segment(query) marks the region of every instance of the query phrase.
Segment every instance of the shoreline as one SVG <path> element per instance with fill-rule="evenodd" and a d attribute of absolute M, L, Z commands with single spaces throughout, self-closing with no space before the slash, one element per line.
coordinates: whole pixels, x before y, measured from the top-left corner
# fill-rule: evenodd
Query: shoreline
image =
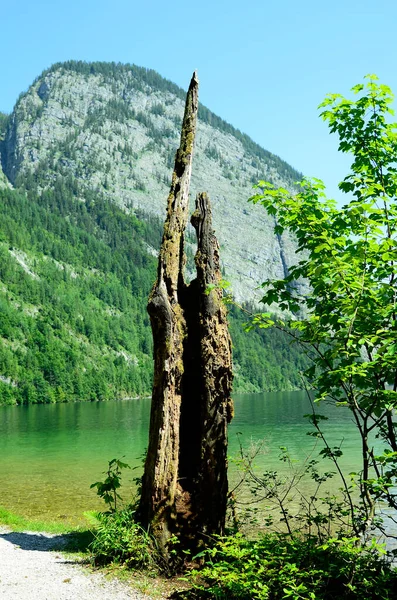
<path fill-rule="evenodd" d="M 0 403 L 0 409 L 3 407 L 17 407 L 40 406 L 52 406 L 70 404 L 84 404 L 101 403 L 116 402 L 144 400 L 151 399 L 152 394 L 150 393 L 142 395 L 134 396 L 125 396 L 107 400 L 76 400 L 56 402 L 47 403 L 43 402 L 38 403 L 20 404 L 16 403 L 14 404 Z M 236 391 L 232 392 L 232 397 L 237 396 L 268 394 L 281 393 L 286 393 L 301 392 L 305 390 L 297 388 L 296 389 L 276 390 L 254 391 Z"/>
<path fill-rule="evenodd" d="M 96 403 L 119 402 L 129 400 L 145 400 L 151 398 L 151 394 L 147 394 L 139 396 L 129 396 L 106 400 L 76 400 L 55 402 L 47 403 L 43 402 L 37 403 L 29 403 L 25 404 L 17 403 L 13 404 L 5 403 L 0 403 L 0 408 L 5 407 L 17 407 L 40 406 L 52 406 L 69 404 L 91 404 Z"/>

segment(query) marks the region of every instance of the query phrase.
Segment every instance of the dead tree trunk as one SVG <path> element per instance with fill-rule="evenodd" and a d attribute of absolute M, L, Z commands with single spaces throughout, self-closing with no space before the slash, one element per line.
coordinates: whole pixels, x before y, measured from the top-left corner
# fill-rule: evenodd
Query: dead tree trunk
<path fill-rule="evenodd" d="M 203 193 L 197 196 L 196 205 L 191 221 L 196 231 L 198 248 L 195 258 L 197 278 L 189 287 L 191 298 L 198 292 L 199 310 L 196 318 L 198 322 L 200 347 L 199 362 L 195 364 L 199 379 L 199 401 L 200 413 L 197 426 L 199 433 L 200 459 L 195 480 L 193 503 L 197 524 L 195 528 L 197 533 L 209 535 L 223 532 L 225 524 L 227 493 L 227 426 L 233 415 L 233 404 L 230 396 L 232 383 L 232 362 L 231 341 L 228 328 L 226 309 L 222 300 L 221 275 L 219 260 L 219 247 L 212 228 L 212 220 L 210 204 L 207 194 Z M 187 405 L 191 396 L 188 391 L 186 401 Z"/>
<path fill-rule="evenodd" d="M 218 246 L 211 228 L 211 213 L 206 194 L 198 195 L 193 221 L 197 233 L 198 249 L 196 257 L 197 277 L 189 286 L 185 284 L 183 274 L 185 262 L 184 247 L 184 233 L 187 222 L 189 186 L 198 106 L 198 81 L 195 72 L 188 91 L 180 143 L 176 156 L 159 259 L 158 276 L 150 296 L 148 306 L 154 339 L 154 378 L 148 451 L 146 459 L 139 512 L 142 523 L 150 527 L 164 553 L 170 536 L 176 534 L 188 543 L 197 539 L 198 533 L 219 533 L 223 530 L 226 510 L 227 480 L 226 450 L 227 446 L 227 423 L 231 415 L 231 347 L 224 307 L 221 300 L 221 291 L 216 286 L 220 279 Z M 207 295 L 209 285 L 215 286 Z"/>

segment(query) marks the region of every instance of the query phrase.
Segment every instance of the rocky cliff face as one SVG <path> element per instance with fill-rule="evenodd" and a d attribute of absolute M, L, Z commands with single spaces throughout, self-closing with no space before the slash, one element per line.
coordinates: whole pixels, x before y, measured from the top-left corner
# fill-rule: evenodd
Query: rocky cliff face
<path fill-rule="evenodd" d="M 181 89 L 151 71 L 132 66 L 97 63 L 71 63 L 57 64 L 41 75 L 18 101 L 8 123 L 2 147 L 2 163 L 4 172 L 11 183 L 41 190 L 52 187 L 60 177 L 73 183 L 77 194 L 84 202 L 84 189 L 96 190 L 127 210 L 164 217 L 175 151 L 178 145 L 184 93 Z M 213 207 L 214 227 L 221 246 L 222 267 L 238 300 L 260 299 L 258 284 L 268 277 L 282 277 L 295 258 L 293 241 L 287 236 L 277 238 L 273 232 L 273 223 L 261 208 L 247 203 L 254 181 L 264 179 L 290 188 L 300 175 L 279 158 L 267 152 L 205 108 L 201 106 L 193 165 L 192 204 L 197 191 L 208 191 Z"/>
<path fill-rule="evenodd" d="M 2 167 L 2 160 L 1 153 L 4 146 L 4 138 L 6 133 L 8 118 L 5 114 L 0 112 L 0 189 L 7 187 L 11 187 L 9 182 L 4 173 Z"/>

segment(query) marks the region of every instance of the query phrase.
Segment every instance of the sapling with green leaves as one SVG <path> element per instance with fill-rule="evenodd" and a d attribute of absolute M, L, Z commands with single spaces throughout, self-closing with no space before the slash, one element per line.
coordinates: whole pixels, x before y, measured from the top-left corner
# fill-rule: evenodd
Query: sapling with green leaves
<path fill-rule="evenodd" d="M 121 486 L 121 478 L 122 470 L 131 467 L 127 464 L 118 459 L 115 458 L 109 461 L 105 479 L 91 484 L 90 488 L 97 488 L 97 495 L 103 499 L 108 508 L 110 513 L 117 513 L 117 502 L 122 499 L 117 491 Z"/>
<path fill-rule="evenodd" d="M 363 532 L 372 526 L 378 504 L 386 501 L 392 509 L 396 509 L 397 446 L 395 411 L 397 400 L 397 331 L 396 308 L 397 282 L 397 124 L 389 121 L 393 96 L 389 88 L 378 83 L 376 76 L 369 75 L 365 83 L 353 87 L 354 99 L 348 99 L 338 94 L 329 94 L 321 105 L 322 117 L 339 137 L 339 151 L 353 155 L 353 161 L 349 173 L 338 187 L 350 197 L 342 208 L 325 196 L 323 183 L 316 179 L 303 179 L 296 194 L 260 180 L 251 202 L 262 204 L 275 219 L 275 232 L 280 235 L 286 228 L 294 233 L 298 242 L 298 261 L 283 280 L 263 282 L 265 291 L 262 301 L 269 306 L 276 302 L 284 312 L 281 318 L 270 317 L 269 312 L 255 315 L 253 323 L 261 328 L 276 327 L 284 330 L 306 349 L 313 362 L 305 374 L 318 402 L 328 400 L 349 408 L 360 435 L 362 464 L 358 482 L 363 512 L 356 526 Z M 305 279 L 309 285 L 309 292 L 304 294 L 296 283 Z"/>

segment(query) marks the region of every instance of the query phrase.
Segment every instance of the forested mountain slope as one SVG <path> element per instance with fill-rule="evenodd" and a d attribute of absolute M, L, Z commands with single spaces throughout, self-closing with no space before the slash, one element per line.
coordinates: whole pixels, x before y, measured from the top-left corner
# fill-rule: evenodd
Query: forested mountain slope
<path fill-rule="evenodd" d="M 105 198 L 87 191 L 84 203 L 75 198 L 72 190 L 61 182 L 38 197 L 5 188 L 0 189 L 1 218 L 0 223 L 0 398 L 2 403 L 27 403 L 106 399 L 146 394 L 150 392 L 152 372 L 152 340 L 146 308 L 148 294 L 155 278 L 157 261 L 146 249 L 159 246 L 162 224 L 157 218 L 144 221 L 127 214 Z M 245 318 L 234 308 L 230 317 L 233 340 L 236 374 L 236 389 L 249 390 L 294 388 L 299 385 L 297 368 L 304 360 L 277 332 L 244 333 L 242 325 Z"/>
<path fill-rule="evenodd" d="M 53 67 L 39 78 L 25 95 L 21 96 L 12 115 L 0 115 L 0 149 L 4 173 L 0 177 L 0 403 L 27 403 L 106 399 L 150 393 L 152 372 L 152 339 L 146 308 L 148 294 L 154 280 L 165 207 L 184 94 L 181 90 L 152 71 L 120 65 L 69 63 Z M 298 175 L 281 161 L 202 107 L 194 179 L 196 189 L 209 190 L 213 197 L 216 232 L 221 241 L 225 272 L 232 280 L 236 294 L 248 299 L 261 277 L 287 269 L 288 251 L 293 259 L 293 243 L 275 239 L 263 214 L 246 204 L 252 180 L 264 177 L 290 186 Z M 305 361 L 277 331 L 244 333 L 242 324 L 247 318 L 232 307 L 230 316 L 237 390 L 251 391 L 298 388 L 298 371 Z M 188 249 L 188 263 L 192 272 L 193 238 Z"/>

